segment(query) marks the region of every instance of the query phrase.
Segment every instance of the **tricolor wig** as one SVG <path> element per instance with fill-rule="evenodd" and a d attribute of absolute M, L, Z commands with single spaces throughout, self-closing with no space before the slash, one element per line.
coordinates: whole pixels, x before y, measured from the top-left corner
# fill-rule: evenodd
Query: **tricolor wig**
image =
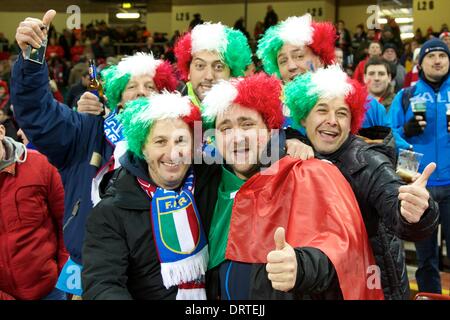
<path fill-rule="evenodd" d="M 172 93 L 166 91 L 160 94 L 152 94 L 149 98 L 145 97 L 139 98 L 126 103 L 124 110 L 119 115 L 119 119 L 123 125 L 124 135 L 128 144 L 128 149 L 138 157 L 143 159 L 144 157 L 142 150 L 152 127 L 155 121 L 166 119 L 173 119 L 180 118 L 193 129 L 195 121 L 201 121 L 201 117 L 200 110 L 190 102 L 189 97 L 183 96 L 178 92 Z"/>
<path fill-rule="evenodd" d="M 332 23 L 328 22 L 313 22 L 310 14 L 306 14 L 300 17 L 293 16 L 269 28 L 258 42 L 257 55 L 262 61 L 264 69 L 268 74 L 276 74 L 280 79 L 281 77 L 278 66 L 277 57 L 278 53 L 284 44 L 289 44 L 300 47 L 307 46 L 319 57 L 325 66 L 334 63 L 335 55 L 335 50 L 336 30 Z"/>
<path fill-rule="evenodd" d="M 101 74 L 104 84 L 103 83 L 109 109 L 115 110 L 118 104 L 120 103 L 122 94 L 132 76 L 148 75 L 152 78 L 156 88 L 160 92 L 165 89 L 169 91 L 175 91 L 177 84 L 177 80 L 172 67 L 169 62 L 154 58 L 152 54 L 140 53 L 136 53 L 135 55 L 123 58 L 117 66 L 111 66 L 103 70 Z"/>
<path fill-rule="evenodd" d="M 206 96 L 202 103 L 203 111 L 202 115 L 204 126 L 208 128 L 214 127 L 217 116 L 223 113 L 234 104 L 255 110 L 261 114 L 266 124 L 269 129 L 277 129 L 281 128 L 284 120 L 282 109 L 281 97 L 282 89 L 281 81 L 273 76 L 269 76 L 263 73 L 258 73 L 248 77 L 235 79 L 228 81 L 223 80 L 213 86 Z"/>
<path fill-rule="evenodd" d="M 188 81 L 189 69 L 193 54 L 205 50 L 218 52 L 221 61 L 227 65 L 230 69 L 233 77 L 243 76 L 247 66 L 251 64 L 251 51 L 247 39 L 244 34 L 240 31 L 232 29 L 219 23 L 204 23 L 194 27 L 190 33 L 187 33 L 177 41 L 174 50 L 177 61 L 177 65 L 178 69 L 181 73 L 183 80 Z"/>
<path fill-rule="evenodd" d="M 320 99 L 332 99 L 340 97 L 345 97 L 345 102 L 349 107 L 351 114 L 351 132 L 356 133 L 360 128 L 364 119 L 368 94 L 365 88 L 358 82 L 349 78 L 345 72 L 337 65 L 333 65 L 326 68 L 320 68 L 314 73 L 309 72 L 297 77 L 285 86 L 284 93 L 285 103 L 290 110 L 291 114 L 296 125 L 300 125 L 301 120 L 305 119 Z"/>

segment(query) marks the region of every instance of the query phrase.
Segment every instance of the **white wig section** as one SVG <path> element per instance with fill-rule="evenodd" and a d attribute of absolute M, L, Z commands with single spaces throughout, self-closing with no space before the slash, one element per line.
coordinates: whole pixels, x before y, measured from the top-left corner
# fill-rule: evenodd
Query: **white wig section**
<path fill-rule="evenodd" d="M 353 91 L 353 86 L 347 81 L 348 77 L 346 73 L 341 69 L 339 65 L 335 64 L 329 66 L 326 68 L 319 68 L 316 72 L 312 74 L 311 79 L 311 83 L 314 90 L 317 90 L 321 97 L 326 99 L 330 99 L 338 97 L 345 97 Z"/>
<path fill-rule="evenodd" d="M 312 37 L 314 31 L 312 27 L 312 18 L 310 14 L 306 14 L 300 17 L 293 16 L 287 19 L 281 23 L 279 31 L 279 35 L 285 44 L 286 43 L 297 46 L 301 46 L 310 45 L 312 42 Z"/>
<path fill-rule="evenodd" d="M 238 95 L 238 91 L 231 81 L 222 80 L 218 83 L 214 85 L 211 89 L 206 95 L 202 103 L 203 107 L 203 111 L 202 116 L 208 119 L 215 119 L 219 115 L 224 113 L 231 105 Z M 237 79 L 232 81 L 238 81 Z"/>
<path fill-rule="evenodd" d="M 149 54 L 141 52 L 139 52 L 131 56 L 125 57 L 119 62 L 118 67 L 119 72 L 132 74 L 130 75 L 132 76 L 149 75 L 152 79 L 155 76 L 157 67 L 163 62 L 154 58 L 152 53 Z"/>
<path fill-rule="evenodd" d="M 212 51 L 217 51 L 220 53 L 226 52 L 227 43 L 228 44 L 225 31 L 225 26 L 220 23 L 212 23 L 208 22 L 208 23 L 201 24 L 194 27 L 191 33 L 191 37 L 192 45 L 191 50 L 192 54 L 203 50 Z"/>
<path fill-rule="evenodd" d="M 142 113 L 141 120 L 147 121 L 148 120 L 155 121 L 164 119 L 184 117 L 191 114 L 191 107 L 190 100 L 188 96 L 181 96 L 180 92 L 171 93 L 164 91 L 160 94 L 154 94 L 149 97 L 150 104 L 151 108 L 146 112 Z"/>

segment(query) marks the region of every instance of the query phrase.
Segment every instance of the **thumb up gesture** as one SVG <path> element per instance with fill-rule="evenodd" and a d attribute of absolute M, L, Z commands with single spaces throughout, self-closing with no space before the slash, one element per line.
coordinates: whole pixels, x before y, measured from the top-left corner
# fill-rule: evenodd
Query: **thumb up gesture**
<path fill-rule="evenodd" d="M 402 186 L 399 189 L 399 193 L 398 198 L 401 202 L 400 212 L 404 219 L 410 223 L 415 223 L 419 221 L 421 217 L 428 207 L 429 193 L 426 188 L 427 183 L 429 178 L 434 171 L 436 167 L 436 163 L 430 163 L 424 170 L 422 174 L 410 185 Z"/>
<path fill-rule="evenodd" d="M 297 261 L 295 251 L 285 240 L 285 229 L 281 227 L 278 227 L 274 235 L 275 249 L 267 254 L 267 262 L 266 269 L 268 273 L 268 278 L 272 283 L 272 287 L 276 290 L 287 292 L 294 288 L 296 282 L 297 272 Z"/>
<path fill-rule="evenodd" d="M 35 48 L 39 48 L 46 37 L 46 27 L 48 27 L 56 15 L 56 11 L 52 10 L 48 10 L 45 14 L 41 20 L 34 18 L 29 17 L 20 23 L 16 31 L 16 39 L 20 48 L 23 52 L 24 57 L 25 55 L 25 50 L 28 44 L 32 45 Z"/>

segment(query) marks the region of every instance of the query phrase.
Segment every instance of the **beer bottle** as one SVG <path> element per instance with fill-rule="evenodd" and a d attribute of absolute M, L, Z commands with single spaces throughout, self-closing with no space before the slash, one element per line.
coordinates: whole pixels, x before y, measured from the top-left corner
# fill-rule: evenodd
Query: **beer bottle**
<path fill-rule="evenodd" d="M 88 87 L 88 91 L 94 94 L 98 97 L 100 101 L 103 105 L 103 110 L 101 114 L 99 115 L 105 115 L 105 102 L 102 84 L 101 83 L 97 78 L 97 71 L 94 60 L 90 58 L 89 63 L 89 77 L 90 79 Z"/>

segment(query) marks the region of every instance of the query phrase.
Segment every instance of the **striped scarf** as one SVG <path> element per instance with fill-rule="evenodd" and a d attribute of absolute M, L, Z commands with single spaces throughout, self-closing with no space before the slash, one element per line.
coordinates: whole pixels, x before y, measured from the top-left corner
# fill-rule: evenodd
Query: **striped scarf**
<path fill-rule="evenodd" d="M 206 300 L 204 277 L 208 262 L 208 248 L 205 235 L 193 197 L 194 183 L 194 176 L 192 168 L 180 191 L 167 190 L 153 185 L 137 177 L 138 183 L 151 199 L 151 219 L 155 243 L 161 265 L 161 273 L 165 287 L 169 288 L 176 285 L 178 286 L 177 300 Z"/>

